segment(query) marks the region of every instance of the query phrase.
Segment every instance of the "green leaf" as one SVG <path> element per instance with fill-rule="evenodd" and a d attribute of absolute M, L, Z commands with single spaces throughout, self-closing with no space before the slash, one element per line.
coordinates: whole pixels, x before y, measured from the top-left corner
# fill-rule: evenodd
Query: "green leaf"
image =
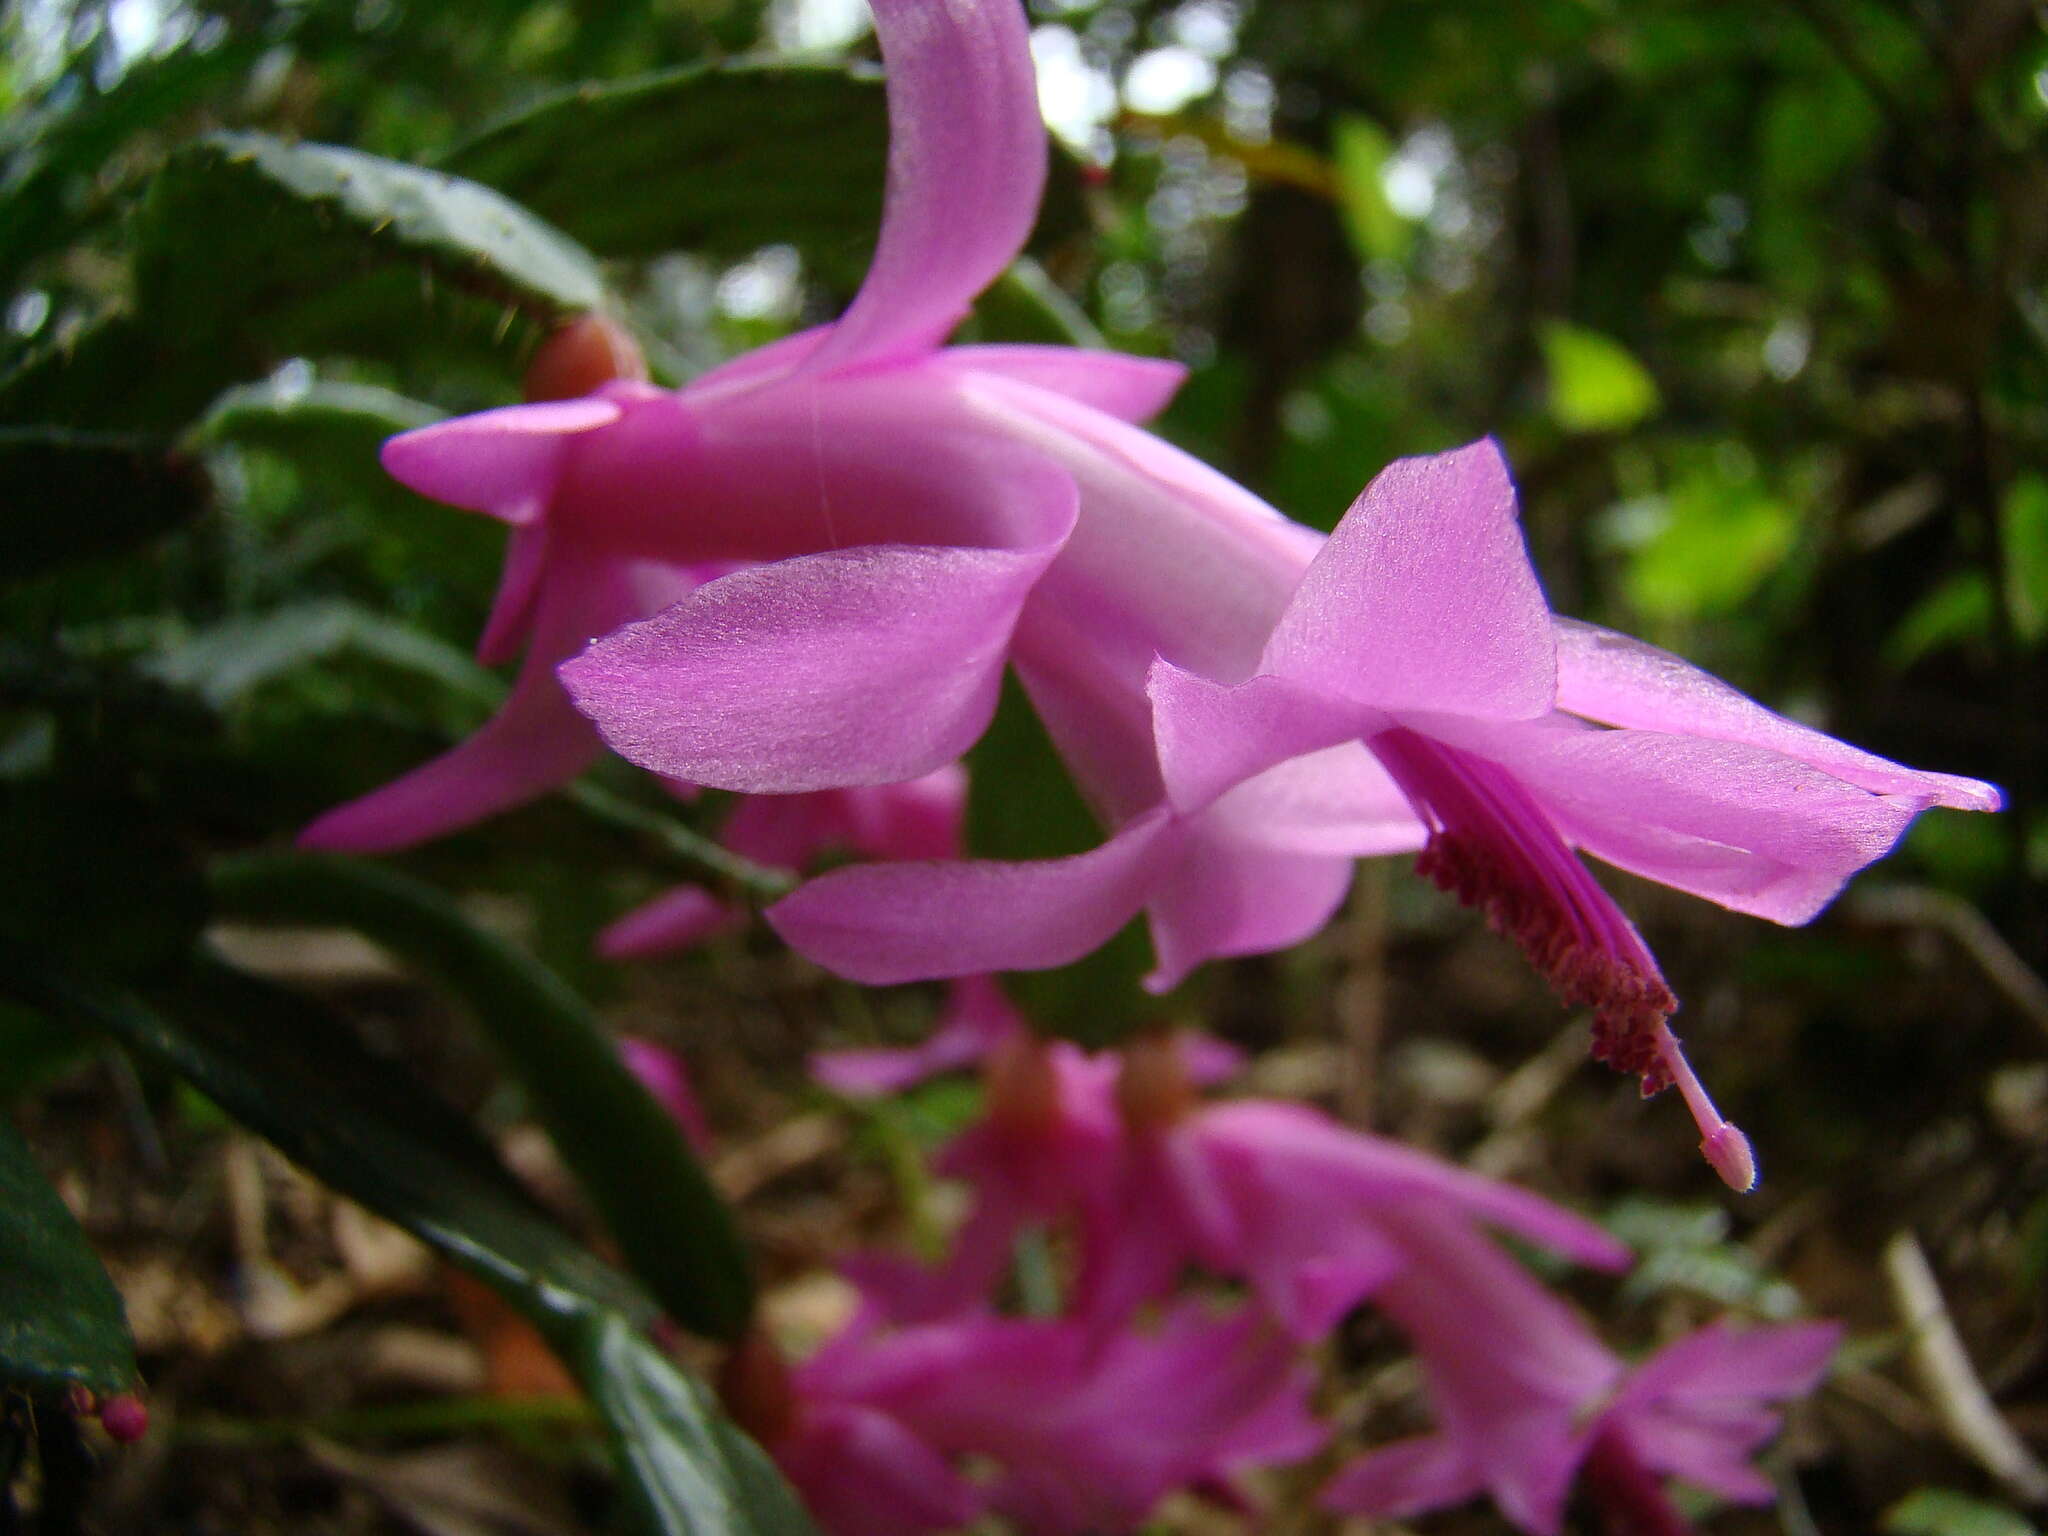
<path fill-rule="evenodd" d="M 1559 321 L 1550 321 L 1540 327 L 1539 340 L 1549 375 L 1551 413 L 1560 426 L 1571 432 L 1617 432 L 1626 430 L 1657 413 L 1661 400 L 1654 380 L 1625 347 L 1608 335 Z"/>
<path fill-rule="evenodd" d="M 175 528 L 203 511 L 211 496 L 208 478 L 199 464 L 159 443 L 132 437 L 51 429 L 0 427 L 0 482 L 10 487 L 4 514 L 0 514 L 0 581 L 20 581 L 76 560 L 118 552 Z"/>
<path fill-rule="evenodd" d="M 2017 637 L 2031 646 L 2048 636 L 2048 479 L 2030 474 L 2015 480 L 2008 490 L 2001 511 L 2001 531 L 2007 599 Z"/>
<path fill-rule="evenodd" d="M 29 261 L 63 246 L 112 210 L 106 192 L 117 151 L 138 134 L 200 103 L 206 96 L 247 68 L 265 44 L 252 35 L 204 48 L 186 44 L 159 56 L 134 60 L 110 89 L 62 93 L 61 101 L 0 118 L 0 288 L 10 287 Z"/>
<path fill-rule="evenodd" d="M 794 245 L 813 269 L 849 286 L 864 269 L 878 230 L 886 167 L 887 105 L 878 72 L 832 65 L 748 62 L 695 67 L 561 92 L 457 145 L 441 162 L 448 170 L 499 189 L 607 257 L 641 257 L 682 249 L 734 260 L 775 242 Z"/>
<path fill-rule="evenodd" d="M 1352 246 L 1362 261 L 1398 261 L 1407 253 L 1415 227 L 1392 207 L 1385 192 L 1384 171 L 1395 147 L 1386 132 L 1370 119 L 1350 113 L 1338 117 L 1333 134 L 1333 156 L 1341 211 Z"/>
<path fill-rule="evenodd" d="M 0 1106 L 23 1096 L 89 1058 L 95 1044 L 94 1037 L 58 1019 L 53 1019 L 36 1010 L 0 1003 Z"/>
<path fill-rule="evenodd" d="M 120 1297 L 72 1215 L 38 1170 L 17 1130 L 0 1118 L 0 1250 L 7 1258 L 0 1266 L 0 1385 L 60 1389 L 75 1381 L 102 1395 L 130 1390 L 138 1378 L 133 1346 Z"/>
<path fill-rule="evenodd" d="M 1957 572 L 1913 604 L 1886 639 L 1883 651 L 1885 662 L 1894 669 L 1904 669 L 1927 655 L 1957 646 L 1986 641 L 1991 633 L 1994 603 L 1991 582 L 1981 569 Z"/>
<path fill-rule="evenodd" d="M 702 1393 L 639 1336 L 659 1310 L 640 1286 L 595 1258 L 542 1212 L 469 1125 L 401 1069 L 368 1053 L 349 1030 L 289 992 L 213 964 L 196 966 L 188 983 L 163 998 L 177 1009 L 175 1020 L 129 995 L 51 972 L 33 955 L 0 942 L 0 990 L 111 1034 L 140 1056 L 180 1076 L 326 1183 L 417 1236 L 489 1284 L 526 1316 L 577 1371 L 618 1446 L 626 1496 L 656 1536 L 811 1536 L 811 1527 L 765 1457 L 709 1407 Z M 655 1204 L 668 1192 L 650 1183 L 639 1194 Z"/>
<path fill-rule="evenodd" d="M 614 1321 L 598 1320 L 580 1331 L 575 1362 L 611 1432 L 616 1454 L 632 1474 L 628 1485 L 637 1513 L 652 1531 L 718 1536 L 813 1536 L 812 1523 L 764 1454 L 709 1406 L 701 1389 L 636 1332 Z"/>
<path fill-rule="evenodd" d="M 180 640 L 166 642 L 143 663 L 146 671 L 165 682 L 192 690 L 216 709 L 231 705 L 264 684 L 310 664 L 350 651 L 396 666 L 486 707 L 496 706 L 504 692 L 497 678 L 455 647 L 355 604 L 339 599 L 322 599 L 289 606 L 264 614 L 230 619 Z"/>
<path fill-rule="evenodd" d="M 468 1002 L 632 1266 L 674 1318 L 697 1332 L 730 1340 L 746 1325 L 753 1303 L 750 1269 L 731 1216 L 669 1116 L 626 1068 L 599 1021 L 557 975 L 523 952 L 479 929 L 433 887 L 373 864 L 307 855 L 257 855 L 220 862 L 213 868 L 213 892 L 223 908 L 242 917 L 346 926 L 427 971 Z"/>
<path fill-rule="evenodd" d="M 64 777 L 0 785 L 0 857 L 5 860 L 6 878 L 0 882 L 0 935 L 25 945 L 54 963 L 78 965 L 102 974 L 137 975 L 173 964 L 190 949 L 205 917 L 204 895 L 178 832 L 155 807 L 126 787 L 67 773 Z"/>
<path fill-rule="evenodd" d="M 2040 1536 L 2037 1527 L 2010 1509 L 1950 1489 L 1922 1487 L 1892 1507 L 1882 1518 L 1881 1529 L 1889 1536 Z"/>
<path fill-rule="evenodd" d="M 1678 619 L 1731 611 L 1739 606 L 1781 565 L 1798 532 L 1795 510 L 1754 481 L 1705 472 L 1680 481 L 1664 504 L 1662 525 L 1632 557 L 1625 577 L 1626 592 L 1638 611 L 1652 617 Z"/>
<path fill-rule="evenodd" d="M 416 511 L 429 504 L 383 472 L 377 452 L 386 438 L 439 421 L 442 413 L 407 396 L 380 387 L 323 379 L 301 380 L 275 376 L 258 384 L 231 388 L 217 400 L 195 433 L 195 441 L 206 448 L 225 444 L 267 450 L 287 456 L 302 473 L 315 475 L 328 490 L 370 504 Z"/>

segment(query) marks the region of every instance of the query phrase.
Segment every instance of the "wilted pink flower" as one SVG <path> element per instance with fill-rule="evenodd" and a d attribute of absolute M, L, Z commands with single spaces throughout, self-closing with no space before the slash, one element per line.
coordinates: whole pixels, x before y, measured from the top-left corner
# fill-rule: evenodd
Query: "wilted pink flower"
<path fill-rule="evenodd" d="M 1286 1339 L 1246 1306 L 1223 1316 L 1194 1301 L 1177 1304 L 1152 1329 L 1123 1331 L 1105 1340 L 1069 1321 L 972 1317 L 887 1330 L 867 1315 L 793 1372 L 798 1426 L 822 1409 L 864 1413 L 871 1443 L 882 1442 L 886 1423 L 929 1451 L 991 1463 L 995 1473 L 975 1494 L 1034 1536 L 1134 1530 L 1162 1496 L 1178 1488 L 1224 1484 L 1248 1468 L 1300 1460 L 1320 1448 L 1329 1431 L 1308 1409 L 1315 1373 Z M 818 1484 L 814 1474 L 771 1442 L 770 1448 L 806 1493 Z M 962 1487 L 956 1477 L 934 1484 L 958 1500 Z M 888 1459 L 897 1466 L 909 1464 L 900 1448 Z M 883 1533 L 905 1528 L 885 1523 L 872 1528 Z M 813 1508 L 832 1522 L 822 1499 Z"/>
<path fill-rule="evenodd" d="M 1540 1536 L 1554 1534 L 1575 1480 L 1616 1519 L 1615 1529 L 1676 1536 L 1688 1529 L 1663 1496 L 1656 1474 L 1678 1477 L 1738 1502 L 1769 1503 L 1774 1490 L 1748 1463 L 1753 1452 L 1775 1432 L 1780 1416 L 1767 1404 L 1804 1394 L 1818 1382 L 1841 1333 L 1833 1324 L 1793 1324 L 1737 1330 L 1719 1324 L 1682 1338 L 1631 1370 L 1587 1329 L 1573 1312 L 1455 1211 L 1416 1205 L 1391 1214 L 1386 1227 L 1400 1249 L 1403 1267 L 1377 1291 L 1374 1303 L 1403 1329 L 1420 1360 L 1440 1430 L 1367 1453 L 1341 1472 L 1323 1495 L 1327 1507 L 1393 1520 L 1487 1494 L 1514 1525 Z"/>

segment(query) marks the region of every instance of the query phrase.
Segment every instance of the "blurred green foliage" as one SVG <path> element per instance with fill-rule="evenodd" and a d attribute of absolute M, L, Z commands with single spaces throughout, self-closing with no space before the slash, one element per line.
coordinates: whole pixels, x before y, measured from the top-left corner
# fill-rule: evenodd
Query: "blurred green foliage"
<path fill-rule="evenodd" d="M 2048 30 L 2025 0 L 1637 0 L 1034 0 L 1034 20 L 1093 76 L 1048 83 L 1048 102 L 1096 101 L 1074 117 L 1032 256 L 969 323 L 983 339 L 1080 337 L 1187 360 L 1194 374 L 1160 428 L 1307 522 L 1327 528 L 1387 460 L 1495 433 L 1517 467 L 1530 542 L 1556 607 L 1670 643 L 1755 694 L 1889 757 L 1999 779 L 2012 801 L 2004 819 L 1924 821 L 1892 872 L 1966 894 L 2021 956 L 2048 954 L 2048 666 Z M 267 843 L 449 744 L 487 714 L 502 684 L 467 658 L 495 585 L 503 530 L 416 497 L 380 476 L 374 446 L 393 430 L 515 398 L 520 363 L 551 323 L 588 304 L 623 315 L 669 381 L 837 311 L 872 245 L 886 130 L 870 43 L 790 58 L 832 8 L 776 0 L 43 0 L 0 10 L 0 771 L 1 937 L 106 982 L 173 997 L 205 917 L 204 864 Z M 685 828 L 715 826 L 718 801 L 684 811 L 617 764 L 597 771 L 604 795 L 534 806 L 402 860 L 440 887 L 519 896 L 545 963 L 589 993 L 617 985 L 588 949 L 596 927 L 692 864 Z M 1086 815 L 1014 702 L 976 756 L 975 833 L 987 851 L 1030 856 L 1086 845 Z M 1775 1283 L 1682 1209 L 1633 1215 L 1663 1267 L 1658 1286 L 1763 1302 Z M 1144 945 L 1131 933 L 1087 969 L 1030 983 L 1050 1021 L 1086 1036 L 1130 1005 Z M 1785 969 L 1761 946 L 1742 981 L 1807 989 L 1826 1041 L 1875 973 L 1865 952 L 1816 942 Z M 10 1094 L 79 1055 L 82 1037 L 48 1015 L 0 1012 Z M 695 1425 L 686 1390 L 634 1357 L 612 1418 Z M 1176 100 L 1117 94 L 1140 59 L 1167 54 L 1190 87 Z M 585 1367 L 622 1345 L 590 1333 Z"/>

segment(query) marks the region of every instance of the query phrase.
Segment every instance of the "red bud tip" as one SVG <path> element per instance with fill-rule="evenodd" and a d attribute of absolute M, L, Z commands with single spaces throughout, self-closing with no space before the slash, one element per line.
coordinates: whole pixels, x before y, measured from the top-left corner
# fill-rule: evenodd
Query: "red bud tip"
<path fill-rule="evenodd" d="M 109 1437 L 122 1444 L 129 1444 L 140 1440 L 147 1432 L 149 1424 L 148 1409 L 135 1395 L 120 1394 L 105 1401 L 100 1410 L 101 1422 Z"/>
<path fill-rule="evenodd" d="M 528 402 L 570 399 L 588 395 L 606 384 L 622 379 L 645 381 L 649 372 L 634 338 L 617 323 L 595 312 L 577 318 L 554 332 L 537 349 L 524 375 L 522 393 Z"/>

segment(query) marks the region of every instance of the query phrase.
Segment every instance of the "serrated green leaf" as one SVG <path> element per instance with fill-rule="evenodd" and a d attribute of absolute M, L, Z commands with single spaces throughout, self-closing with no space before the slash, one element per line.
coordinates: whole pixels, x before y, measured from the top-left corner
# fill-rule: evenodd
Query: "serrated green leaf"
<path fill-rule="evenodd" d="M 1890 1508 L 1882 1518 L 1881 1529 L 1889 1536 L 2040 1536 L 2036 1527 L 2011 1509 L 1947 1489 L 1927 1487 L 1919 1489 Z"/>
<path fill-rule="evenodd" d="M 887 102 L 881 74 L 869 65 L 739 59 L 562 91 L 456 145 L 441 161 L 445 169 L 499 189 L 607 257 L 643 257 L 680 249 L 732 261 L 772 243 L 796 247 L 809 269 L 842 289 L 857 285 L 876 242 L 886 178 Z M 1055 150 L 1039 219 L 1039 239 L 1057 240 L 1084 226 L 1080 179 L 1072 158 Z"/>
<path fill-rule="evenodd" d="M 761 1450 L 709 1407 L 701 1389 L 635 1332 L 610 1320 L 597 1320 L 580 1334 L 576 1363 L 610 1429 L 618 1458 L 632 1473 L 628 1486 L 637 1515 L 650 1530 L 694 1536 L 815 1536 L 811 1521 Z"/>
<path fill-rule="evenodd" d="M 77 560 L 116 553 L 180 526 L 205 508 L 211 495 L 207 476 L 197 461 L 171 451 L 167 443 L 116 435 L 47 429 L 0 427 L 0 483 L 10 488 L 0 522 L 0 581 L 20 581 Z"/>
<path fill-rule="evenodd" d="M 1548 372 L 1551 414 L 1561 427 L 1572 432 L 1622 432 L 1655 414 L 1662 403 L 1654 379 L 1620 342 L 1599 332 L 1554 320 L 1539 328 L 1539 341 Z"/>
<path fill-rule="evenodd" d="M 741 62 L 687 68 L 616 83 L 588 85 L 559 93 L 457 145 L 441 162 L 448 170 L 501 190 L 605 256 L 640 257 L 681 249 L 734 260 L 770 243 L 793 244 L 812 268 L 843 284 L 857 280 L 873 247 L 882 204 L 887 146 L 886 100 L 878 71 L 822 64 Z"/>
<path fill-rule="evenodd" d="M 189 44 L 132 62 L 110 89 L 66 93 L 61 101 L 0 118 L 0 289 L 11 285 L 30 261 L 64 245 L 111 211 L 106 185 L 107 171 L 118 149 L 132 137 L 197 104 L 221 84 L 246 69 L 264 44 L 252 35 L 204 48 Z"/>
<path fill-rule="evenodd" d="M 7 1258 L 0 1266 L 0 1385 L 60 1389 L 75 1381 L 99 1393 L 116 1393 L 133 1388 L 137 1377 L 134 1350 L 121 1299 L 74 1218 L 35 1165 L 22 1138 L 10 1123 L 0 1118 L 0 1250 Z"/>
<path fill-rule="evenodd" d="M 675 1319 L 703 1335 L 731 1339 L 745 1326 L 753 1304 L 751 1272 L 731 1216 L 669 1116 L 634 1078 L 596 1018 L 560 978 L 532 957 L 476 927 L 435 888 L 375 864 L 307 855 L 257 855 L 217 863 L 210 882 L 221 908 L 245 918 L 346 926 L 429 972 L 472 1005 L 480 1025 L 515 1076 L 634 1270 Z"/>

